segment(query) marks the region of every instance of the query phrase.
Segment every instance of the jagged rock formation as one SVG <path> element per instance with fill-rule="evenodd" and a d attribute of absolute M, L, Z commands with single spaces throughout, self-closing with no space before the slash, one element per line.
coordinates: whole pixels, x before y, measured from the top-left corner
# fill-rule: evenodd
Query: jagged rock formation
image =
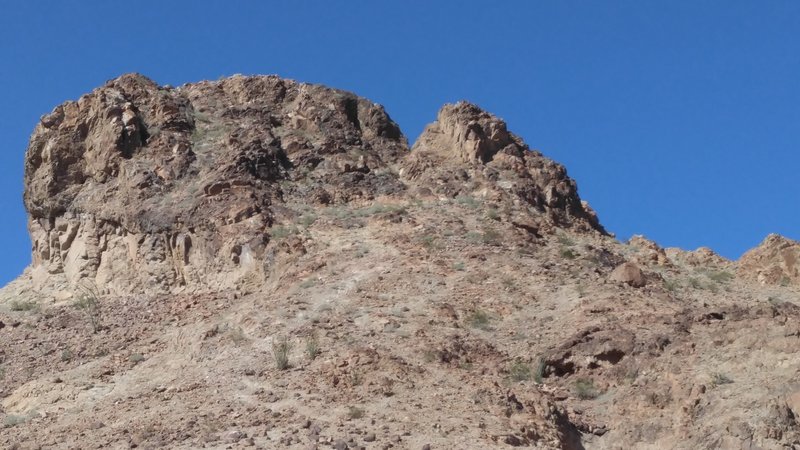
<path fill-rule="evenodd" d="M 162 87 L 141 75 L 125 75 L 78 99 L 59 106 L 36 126 L 26 155 L 25 200 L 33 246 L 33 277 L 41 282 L 61 273 L 71 285 L 86 279 L 109 291 L 229 288 L 244 279 L 262 281 L 270 263 L 270 226 L 283 220 L 281 204 L 292 199 L 319 205 L 366 201 L 380 196 L 399 195 L 409 186 L 431 190 L 449 197 L 477 192 L 503 202 L 518 224 L 536 234 L 555 226 L 604 232 L 595 215 L 578 197 L 576 186 L 563 167 L 528 149 L 499 119 L 467 103 L 445 106 L 409 154 L 406 139 L 381 106 L 346 92 L 277 78 L 237 76 L 217 82 L 203 82 L 174 88 Z"/>
<path fill-rule="evenodd" d="M 746 279 L 754 280 L 762 284 L 776 285 L 780 284 L 787 285 L 800 283 L 800 242 L 795 241 L 776 234 L 770 234 L 756 247 L 745 253 L 738 261 L 738 275 Z"/>
<path fill-rule="evenodd" d="M 402 174 L 404 179 L 418 181 L 438 194 L 451 197 L 483 190 L 486 197 L 506 200 L 510 203 L 535 211 L 535 230 L 559 227 L 605 232 L 592 209 L 578 197 L 576 182 L 567 176 L 565 168 L 528 147 L 521 139 L 508 131 L 503 121 L 470 103 L 462 102 L 456 104 L 446 105 L 439 111 L 437 121 L 427 126 L 412 149 L 411 154 L 403 164 Z"/>

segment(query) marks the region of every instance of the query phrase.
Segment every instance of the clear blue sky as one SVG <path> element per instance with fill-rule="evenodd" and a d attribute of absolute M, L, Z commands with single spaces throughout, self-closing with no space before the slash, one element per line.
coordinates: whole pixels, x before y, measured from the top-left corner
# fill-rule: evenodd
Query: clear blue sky
<path fill-rule="evenodd" d="M 581 195 L 596 208 L 603 224 L 622 239 L 639 232 L 666 246 L 690 248 L 706 245 L 733 259 L 772 231 L 800 239 L 800 179 L 800 2 L 794 1 L 536 1 L 159 1 L 16 1 L 5 1 L 0 16 L 0 206 L 3 215 L 0 224 L 0 285 L 16 276 L 29 261 L 30 251 L 21 199 L 23 156 L 29 135 L 40 116 L 65 100 L 75 98 L 121 73 L 135 71 L 171 85 L 234 74 L 271 74 L 348 89 L 384 105 L 412 142 L 443 103 L 467 99 L 506 119 L 510 129 L 547 155 L 565 164 L 579 185 Z"/>

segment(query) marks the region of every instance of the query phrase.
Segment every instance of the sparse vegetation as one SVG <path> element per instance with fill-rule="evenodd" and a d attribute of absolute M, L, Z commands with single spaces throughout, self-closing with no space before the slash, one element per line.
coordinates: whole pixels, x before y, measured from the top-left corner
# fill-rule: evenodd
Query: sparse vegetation
<path fill-rule="evenodd" d="M 142 363 L 145 359 L 145 358 L 142 354 L 136 353 L 130 354 L 129 361 L 135 364 Z"/>
<path fill-rule="evenodd" d="M 476 209 L 480 206 L 480 202 L 478 200 L 471 196 L 462 195 L 455 198 L 457 203 L 465 206 L 472 209 Z"/>
<path fill-rule="evenodd" d="M 285 370 L 290 367 L 289 358 L 291 350 L 291 343 L 286 336 L 274 338 L 272 345 L 272 351 L 275 364 L 278 370 Z"/>
<path fill-rule="evenodd" d="M 359 419 L 364 417 L 365 413 L 365 412 L 362 408 L 350 406 L 348 409 L 347 415 L 350 420 L 354 420 Z"/>
<path fill-rule="evenodd" d="M 13 300 L 9 303 L 9 307 L 11 311 L 19 312 L 30 311 L 38 309 L 38 304 L 33 301 L 27 301 Z"/>
<path fill-rule="evenodd" d="M 725 271 L 718 271 L 716 272 L 711 272 L 707 274 L 708 278 L 713 281 L 720 283 L 725 283 L 730 281 L 735 277 L 732 273 Z"/>
<path fill-rule="evenodd" d="M 316 285 L 316 280 L 312 278 L 308 278 L 300 283 L 299 287 L 303 289 L 307 289 L 312 287 Z"/>
<path fill-rule="evenodd" d="M 714 387 L 726 384 L 730 384 L 734 382 L 733 379 L 722 373 L 714 373 L 712 376 L 711 383 Z"/>
<path fill-rule="evenodd" d="M 281 240 L 293 235 L 299 233 L 299 229 L 294 226 L 273 226 L 270 230 L 270 235 L 273 240 Z"/>
<path fill-rule="evenodd" d="M 561 252 L 560 253 L 562 258 L 573 260 L 571 259 L 576 259 L 577 255 L 572 249 L 566 248 L 562 248 Z"/>
<path fill-rule="evenodd" d="M 306 337 L 305 344 L 305 348 L 306 354 L 309 360 L 314 360 L 320 353 L 320 344 L 316 333 L 311 333 Z"/>
<path fill-rule="evenodd" d="M 500 217 L 499 213 L 496 209 L 492 208 L 491 208 L 486 211 L 486 216 L 488 219 L 496 221 L 500 219 Z"/>
<path fill-rule="evenodd" d="M 673 280 L 665 279 L 663 284 L 665 289 L 670 292 L 676 292 L 679 288 L 680 287 L 680 283 L 675 280 Z"/>
<path fill-rule="evenodd" d="M 229 327 L 227 335 L 234 344 L 238 346 L 246 342 L 248 339 L 244 331 L 241 327 L 237 326 L 238 327 Z"/>
<path fill-rule="evenodd" d="M 26 423 L 29 417 L 18 415 L 10 414 L 5 417 L 4 422 L 4 427 L 9 428 Z"/>
<path fill-rule="evenodd" d="M 101 327 L 101 313 L 102 313 L 98 290 L 95 286 L 85 285 L 80 287 L 74 307 L 83 313 L 89 320 L 92 327 L 93 333 L 97 333 Z"/>
<path fill-rule="evenodd" d="M 529 365 L 520 360 L 516 360 L 509 369 L 509 376 L 513 381 L 518 382 L 526 381 L 530 380 L 532 375 L 532 371 Z"/>
<path fill-rule="evenodd" d="M 535 370 L 533 376 L 534 381 L 538 384 L 542 384 L 543 380 L 546 370 L 547 366 L 546 362 L 544 358 L 540 358 L 538 362 Z"/>
<path fill-rule="evenodd" d="M 491 319 L 489 315 L 483 311 L 477 310 L 468 315 L 467 321 L 470 327 L 479 329 L 484 330 L 488 330 L 492 327 L 490 325 Z"/>
<path fill-rule="evenodd" d="M 569 247 L 575 245 L 575 243 L 571 238 L 566 235 L 561 234 L 563 235 L 559 235 L 558 240 L 558 241 L 561 245 Z"/>
<path fill-rule="evenodd" d="M 599 396 L 599 392 L 591 379 L 581 378 L 576 380 L 574 386 L 574 392 L 578 398 L 584 400 L 593 399 Z"/>
<path fill-rule="evenodd" d="M 465 269 L 465 263 L 462 261 L 453 264 L 453 269 L 459 271 L 464 271 Z"/>
<path fill-rule="evenodd" d="M 67 362 L 72 360 L 73 356 L 73 352 L 69 349 L 63 349 L 60 354 L 60 358 L 62 362 Z"/>
<path fill-rule="evenodd" d="M 315 214 L 311 213 L 306 213 L 308 214 L 305 214 L 299 218 L 298 223 L 304 227 L 304 228 L 308 228 L 313 225 L 316 221 L 317 220 L 317 216 Z"/>

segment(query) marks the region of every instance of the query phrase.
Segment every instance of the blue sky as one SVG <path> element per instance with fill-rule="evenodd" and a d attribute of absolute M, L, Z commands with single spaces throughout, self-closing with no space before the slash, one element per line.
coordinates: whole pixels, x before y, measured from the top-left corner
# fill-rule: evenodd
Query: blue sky
<path fill-rule="evenodd" d="M 508 121 L 510 129 L 543 153 L 564 164 L 578 182 L 581 195 L 597 210 L 603 224 L 622 239 L 641 233 L 664 245 L 693 249 L 704 244 L 733 259 L 772 231 L 799 239 L 798 182 L 800 131 L 800 1 L 711 1 L 413 1 L 141 1 L 125 3 L 102 1 L 14 1 L 4 2 L 0 23 L 0 207 L 3 215 L 0 224 L 0 285 L 15 277 L 29 262 L 30 250 L 21 198 L 23 159 L 28 137 L 40 115 L 120 74 L 135 71 L 170 85 L 234 74 L 272 74 L 349 89 L 384 105 L 412 142 L 443 103 L 467 98 Z"/>

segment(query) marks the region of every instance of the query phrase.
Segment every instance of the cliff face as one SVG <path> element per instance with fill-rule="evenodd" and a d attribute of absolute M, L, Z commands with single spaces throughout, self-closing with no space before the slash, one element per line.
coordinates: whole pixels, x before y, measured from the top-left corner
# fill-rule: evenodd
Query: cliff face
<path fill-rule="evenodd" d="M 561 166 L 532 151 L 497 118 L 466 103 L 445 106 L 410 153 L 404 136 L 381 106 L 347 92 L 273 77 L 234 77 L 220 81 L 189 84 L 178 88 L 162 87 L 141 75 L 125 75 L 44 116 L 32 135 L 26 155 L 25 200 L 33 246 L 33 277 L 44 281 L 48 275 L 62 274 L 71 285 L 84 279 L 110 291 L 232 288 L 241 278 L 262 279 L 271 261 L 271 226 L 283 221 L 281 205 L 292 200 L 322 205 L 365 202 L 381 196 L 403 197 L 408 189 L 425 190 L 450 198 L 477 193 L 497 200 L 534 234 L 556 227 L 603 231 L 592 211 L 580 202 L 575 183 Z"/>

